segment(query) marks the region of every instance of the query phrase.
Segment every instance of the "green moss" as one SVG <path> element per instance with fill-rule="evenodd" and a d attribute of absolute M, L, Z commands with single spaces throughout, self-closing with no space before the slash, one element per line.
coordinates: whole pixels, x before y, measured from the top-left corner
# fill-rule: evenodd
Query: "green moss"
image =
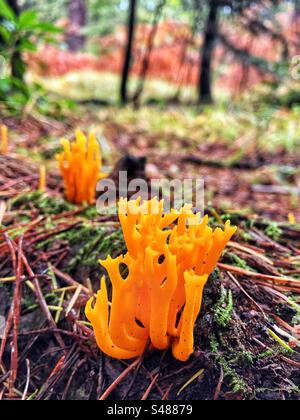
<path fill-rule="evenodd" d="M 269 349 L 257 355 L 256 358 L 258 360 L 265 359 L 273 356 L 275 353 L 273 349 Z"/>
<path fill-rule="evenodd" d="M 66 201 L 62 198 L 57 196 L 53 197 L 46 194 L 40 191 L 37 191 L 29 193 L 20 195 L 13 200 L 12 201 L 12 209 L 19 209 L 21 208 L 26 209 L 30 209 L 34 207 L 39 210 L 46 215 L 54 215 L 69 211 L 76 209 L 76 207 Z"/>
<path fill-rule="evenodd" d="M 279 388 L 279 387 L 273 389 L 271 388 L 264 387 L 255 389 L 255 396 L 257 396 L 257 398 L 260 394 L 264 395 L 267 392 L 278 393 L 282 394 L 282 392 L 285 392 L 291 395 L 300 395 L 300 388 L 296 385 L 292 383 L 293 384 L 288 385 L 283 388 L 284 387 Z"/>
<path fill-rule="evenodd" d="M 240 230 L 239 232 L 241 239 L 245 242 L 250 242 L 252 239 L 252 237 L 248 232 Z"/>
<path fill-rule="evenodd" d="M 106 228 L 95 228 L 92 226 L 85 226 L 84 229 L 80 229 L 77 235 L 70 241 L 72 245 L 82 244 L 75 257 L 71 259 L 68 266 L 70 270 L 74 269 L 79 264 L 85 267 L 94 267 L 98 265 L 98 260 L 101 255 L 105 257 L 116 252 L 120 253 L 124 246 L 123 235 L 120 230 L 110 233 L 108 233 Z"/>
<path fill-rule="evenodd" d="M 232 292 L 233 291 L 225 289 L 222 285 L 221 288 L 221 296 L 214 309 L 214 320 L 219 327 L 225 328 L 228 326 L 232 318 L 233 306 L 233 301 Z"/>
<path fill-rule="evenodd" d="M 242 269 L 250 271 L 254 271 L 253 270 L 247 263 L 247 262 L 237 255 L 233 253 L 229 253 L 228 251 L 227 256 L 229 256 L 234 264 L 234 265 Z"/>
<path fill-rule="evenodd" d="M 59 240 L 68 242 L 71 248 L 73 256 L 68 263 L 67 270 L 71 271 L 78 266 L 87 267 L 98 267 L 98 260 L 100 257 L 105 258 L 108 254 L 121 253 L 125 248 L 122 231 L 120 229 L 116 230 L 102 226 L 97 226 L 87 221 L 86 222 L 69 230 L 60 233 L 36 245 L 38 249 L 44 249 L 51 245 L 55 241 Z"/>
<path fill-rule="evenodd" d="M 246 382 L 236 371 L 232 366 L 235 362 L 235 360 L 227 360 L 226 356 L 223 355 L 220 350 L 218 340 L 214 334 L 210 342 L 212 354 L 214 355 L 215 359 L 218 364 L 223 370 L 224 378 L 228 379 L 231 390 L 235 393 L 240 393 L 244 396 L 249 395 L 251 391 L 250 387 Z"/>
<path fill-rule="evenodd" d="M 275 241 L 278 241 L 281 237 L 283 233 L 282 229 L 279 227 L 278 223 L 274 222 L 269 222 L 269 223 L 265 230 L 265 234 L 269 237 Z"/>

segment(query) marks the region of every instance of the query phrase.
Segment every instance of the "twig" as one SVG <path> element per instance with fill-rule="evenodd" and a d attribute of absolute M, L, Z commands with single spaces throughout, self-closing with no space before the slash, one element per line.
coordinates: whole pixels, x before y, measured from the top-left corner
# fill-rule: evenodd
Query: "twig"
<path fill-rule="evenodd" d="M 147 353 L 150 346 L 150 341 L 148 341 L 143 353 L 140 357 L 140 360 L 138 365 L 136 369 L 135 370 L 133 377 L 122 399 L 122 400 L 126 400 L 133 387 L 136 380 L 141 367 L 145 357 Z M 159 372 L 160 368 L 160 366 L 158 369 Z"/>
<path fill-rule="evenodd" d="M 274 194 L 287 195 L 291 194 L 292 195 L 300 195 L 300 189 L 296 187 L 283 186 L 275 185 L 253 185 L 252 188 L 253 191 L 259 193 Z"/>
<path fill-rule="evenodd" d="M 220 395 L 222 386 L 224 379 L 224 373 L 222 365 L 221 367 L 220 376 L 218 384 L 214 395 L 214 399 L 215 401 L 218 400 Z"/>
<path fill-rule="evenodd" d="M 229 272 L 227 272 L 227 274 L 230 278 L 239 288 L 251 301 L 262 313 L 265 319 L 267 319 L 267 317 L 264 311 L 260 305 L 254 300 L 240 284 L 236 278 Z"/>
<path fill-rule="evenodd" d="M 103 371 L 104 367 L 104 359 L 102 351 L 100 355 L 99 368 L 98 378 L 97 391 L 97 395 L 101 395 L 103 393 L 104 377 Z"/>
<path fill-rule="evenodd" d="M 151 382 L 141 399 L 141 401 L 147 400 L 148 397 L 159 376 L 159 372 L 158 374 L 156 374 L 153 378 Z"/>
<path fill-rule="evenodd" d="M 9 312 L 5 327 L 0 349 L 0 364 L 1 366 L 3 356 L 5 349 L 7 341 L 7 338 L 13 323 L 14 309 L 12 304 Z M 11 240 L 7 234 L 4 234 L 4 237 L 10 251 L 11 255 L 14 273 L 16 273 L 17 267 L 16 255 L 14 247 Z M 16 278 L 16 274 L 14 277 Z"/>
<path fill-rule="evenodd" d="M 18 249 L 18 259 L 16 275 L 15 288 L 13 302 L 13 336 L 11 350 L 11 363 L 9 383 L 9 395 L 12 396 L 13 387 L 17 377 L 18 367 L 18 336 L 20 316 L 21 294 L 21 283 L 20 281 L 22 273 L 23 268 L 22 251 L 23 241 L 23 237 L 21 237 L 19 242 Z"/>
<path fill-rule="evenodd" d="M 123 371 L 107 389 L 100 397 L 99 400 L 106 400 L 109 396 L 117 387 L 126 377 L 129 373 L 137 367 L 140 362 L 141 358 L 142 357 L 139 357 Z"/>
<path fill-rule="evenodd" d="M 6 209 L 6 205 L 4 201 L 1 201 L 0 204 L 0 225 L 2 225 L 2 223 L 5 213 Z"/>
<path fill-rule="evenodd" d="M 66 400 L 67 395 L 70 387 L 75 375 L 82 365 L 83 366 L 86 362 L 86 358 L 84 358 L 82 359 L 77 361 L 69 378 L 66 386 L 62 396 L 61 400 Z"/>
<path fill-rule="evenodd" d="M 237 267 L 228 265 L 226 264 L 218 263 L 218 267 L 222 270 L 233 272 L 234 272 L 241 275 L 254 278 L 263 279 L 277 283 L 282 284 L 286 284 L 295 286 L 300 289 L 300 285 L 299 281 L 291 278 L 281 277 L 270 275 L 263 274 L 250 271 Z"/>
<path fill-rule="evenodd" d="M 30 381 L 30 363 L 29 359 L 26 359 L 26 365 L 27 371 L 26 382 L 22 397 L 22 400 L 26 400 L 26 397 L 28 392 Z"/>
<path fill-rule="evenodd" d="M 173 387 L 173 384 L 171 384 L 167 389 L 162 398 L 163 401 L 167 400 L 169 396 L 170 392 Z"/>
<path fill-rule="evenodd" d="M 22 257 L 23 261 L 27 271 L 30 276 L 33 277 L 33 281 L 34 289 L 35 293 L 40 305 L 43 312 L 53 329 L 56 329 L 57 327 L 55 322 L 48 307 L 37 279 L 29 264 L 27 259 L 23 252 Z M 59 345 L 63 348 L 65 348 L 65 344 L 62 338 L 59 333 L 54 333 L 54 334 Z"/>
<path fill-rule="evenodd" d="M 195 374 L 181 387 L 177 393 L 177 397 L 178 396 L 193 382 L 197 379 L 202 376 L 205 370 L 206 369 L 201 369 Z"/>
<path fill-rule="evenodd" d="M 298 368 L 299 370 L 300 368 L 300 363 L 290 359 L 285 356 L 282 355 L 280 356 L 282 360 L 291 365 Z"/>
<path fill-rule="evenodd" d="M 68 284 L 77 288 L 80 286 L 81 286 L 83 292 L 84 291 L 87 295 L 91 296 L 91 294 L 92 294 L 90 290 L 76 281 L 68 274 L 64 273 L 55 267 L 53 266 L 51 266 L 53 273 L 63 280 Z"/>
<path fill-rule="evenodd" d="M 241 245 L 240 244 L 233 241 L 230 241 L 227 245 L 233 248 L 238 249 L 256 257 L 262 260 L 266 263 L 272 266 L 274 265 L 273 261 L 268 258 L 260 253 L 257 252 L 251 248 L 247 246 Z"/>
<path fill-rule="evenodd" d="M 79 285 L 74 294 L 66 310 L 66 317 L 70 313 L 77 301 L 79 297 L 82 290 L 82 285 Z"/>

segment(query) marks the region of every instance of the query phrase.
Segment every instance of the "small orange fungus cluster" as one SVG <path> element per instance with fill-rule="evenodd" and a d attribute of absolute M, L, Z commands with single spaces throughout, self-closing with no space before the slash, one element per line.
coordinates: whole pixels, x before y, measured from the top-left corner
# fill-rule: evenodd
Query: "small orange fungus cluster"
<path fill-rule="evenodd" d="M 42 192 L 45 192 L 46 190 L 46 169 L 45 165 L 41 165 L 40 168 L 39 186 L 39 190 Z"/>
<path fill-rule="evenodd" d="M 7 126 L 3 125 L 1 125 L 0 129 L 1 139 L 0 148 L 0 152 L 3 154 L 7 154 L 8 152 L 8 130 Z"/>
<path fill-rule="evenodd" d="M 226 245 L 236 231 L 236 227 L 231 227 L 229 221 L 225 225 L 225 229 L 218 228 L 213 231 L 208 225 L 208 216 L 201 220 L 200 214 L 194 215 L 190 206 L 185 206 L 179 211 L 172 210 L 169 214 L 163 214 L 163 202 L 155 199 L 146 202 L 121 200 L 119 204 L 119 216 L 128 250 L 127 254 L 114 259 L 110 257 L 100 262 L 108 272 L 112 285 L 112 300 L 110 305 L 105 277 L 101 281 L 101 288 L 94 303 L 92 298 L 86 305 L 86 316 L 92 324 L 98 345 L 103 352 L 112 357 L 119 359 L 133 358 L 142 354 L 149 340 L 155 348 L 163 350 L 171 346 L 175 358 L 185 362 L 194 351 L 194 326 L 200 311 L 204 287 Z"/>
<path fill-rule="evenodd" d="M 91 133 L 87 138 L 80 130 L 76 130 L 76 138 L 74 142 L 64 139 L 61 140 L 64 151 L 57 155 L 57 159 L 59 163 L 61 173 L 63 177 L 65 186 L 67 200 L 72 203 L 82 205 L 85 202 L 91 205 L 95 200 L 96 183 L 107 176 L 107 174 L 101 173 L 102 166 L 102 162 L 100 146 L 96 138 L 95 134 Z"/>

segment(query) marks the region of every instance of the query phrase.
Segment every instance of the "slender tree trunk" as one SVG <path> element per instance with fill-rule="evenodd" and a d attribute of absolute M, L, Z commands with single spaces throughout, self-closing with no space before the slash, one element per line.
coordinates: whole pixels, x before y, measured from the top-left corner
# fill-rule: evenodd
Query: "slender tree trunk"
<path fill-rule="evenodd" d="M 175 92 L 174 100 L 177 101 L 180 97 L 181 88 L 185 83 L 185 79 L 187 83 L 189 83 L 190 77 L 192 70 L 192 64 L 189 65 L 188 56 L 188 47 L 194 45 L 196 33 L 199 27 L 200 19 L 201 11 L 200 13 L 201 5 L 201 0 L 193 0 L 193 6 L 194 11 L 193 16 L 193 22 L 191 26 L 191 32 L 186 38 L 182 45 L 182 49 L 178 77 L 178 86 L 176 94 Z M 184 73 L 184 67 L 188 70 Z"/>
<path fill-rule="evenodd" d="M 26 68 L 21 52 L 17 51 L 18 45 L 19 47 L 19 42 L 17 42 L 16 47 L 16 51 L 12 54 L 11 61 L 11 75 L 17 80 L 24 84 L 24 80 Z M 17 16 L 21 15 L 20 14 L 20 8 L 17 0 L 8 0 L 7 3 Z"/>
<path fill-rule="evenodd" d="M 75 52 L 79 50 L 84 46 L 85 40 L 85 36 L 80 33 L 82 29 L 86 24 L 87 13 L 86 4 L 86 0 L 69 0 L 69 8 L 68 6 L 69 12 L 69 28 L 66 41 L 70 50 Z"/>
<path fill-rule="evenodd" d="M 137 0 L 130 0 L 129 8 L 128 23 L 128 27 L 127 44 L 124 57 L 124 61 L 122 74 L 121 87 L 120 95 L 122 104 L 126 104 L 128 101 L 128 81 L 132 58 L 132 53 L 134 40 L 134 36 L 136 23 L 136 18 Z"/>
<path fill-rule="evenodd" d="M 149 36 L 147 41 L 147 45 L 146 50 L 144 56 L 142 60 L 141 69 L 141 73 L 140 71 L 138 86 L 135 93 L 133 97 L 133 101 L 136 107 L 140 106 L 140 101 L 144 88 L 146 78 L 150 63 L 151 56 L 154 46 L 155 39 L 157 32 L 159 23 L 163 9 L 166 3 L 166 0 L 159 0 L 155 11 L 152 25 Z"/>
<path fill-rule="evenodd" d="M 295 34 L 296 34 L 298 39 L 299 39 L 300 35 L 300 0 L 294 0 L 294 11 L 292 16 L 292 20 L 291 25 L 292 23 L 292 29 Z"/>
<path fill-rule="evenodd" d="M 213 101 L 212 92 L 212 67 L 213 55 L 216 42 L 218 34 L 218 17 L 219 5 L 218 0 L 208 0 L 209 7 L 209 11 L 205 29 L 204 38 L 200 63 L 199 91 L 199 103 L 210 103 Z"/>

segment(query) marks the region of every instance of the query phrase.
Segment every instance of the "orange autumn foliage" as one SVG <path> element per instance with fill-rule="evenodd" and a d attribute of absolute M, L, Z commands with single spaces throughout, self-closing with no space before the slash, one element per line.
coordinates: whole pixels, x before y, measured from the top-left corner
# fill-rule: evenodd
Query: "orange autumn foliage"
<path fill-rule="evenodd" d="M 101 173 L 102 165 L 102 160 L 100 146 L 94 133 L 89 134 L 88 139 L 80 130 L 76 130 L 76 139 L 73 143 L 66 139 L 62 139 L 61 141 L 64 151 L 58 154 L 56 157 L 59 163 L 60 170 L 64 180 L 66 197 L 69 202 L 79 205 L 85 203 L 92 204 L 95 200 L 96 185 L 98 181 L 106 177 L 108 174 Z"/>
<path fill-rule="evenodd" d="M 154 47 L 149 58 L 147 77 L 166 81 L 177 86 L 197 86 L 199 79 L 199 52 L 201 51 L 202 37 L 194 35 L 188 25 L 172 20 L 166 20 L 158 23 Z M 44 46 L 36 52 L 26 54 L 27 61 L 30 67 L 35 73 L 45 76 L 57 76 L 64 75 L 70 72 L 81 72 L 87 69 L 119 75 L 122 71 L 123 61 L 123 53 L 126 43 L 126 27 L 120 26 L 112 33 L 99 38 L 96 36 L 90 41 L 101 48 L 101 54 L 96 56 L 88 53 L 74 53 L 52 46 Z M 298 54 L 297 48 L 298 44 L 299 17 L 295 16 L 291 7 L 286 8 L 276 15 L 275 21 L 268 20 L 270 32 L 266 31 L 257 31 L 253 32 L 246 29 L 243 20 L 247 17 L 249 21 L 257 19 L 260 14 L 264 15 L 264 8 L 254 6 L 247 11 L 241 23 L 239 16 L 229 22 L 226 18 L 221 25 L 221 31 L 232 46 L 238 50 L 244 51 L 255 57 L 270 61 L 274 65 L 281 59 L 282 49 L 281 39 L 273 36 L 272 31 L 282 35 L 286 41 L 291 57 Z M 240 93 L 262 82 L 273 80 L 273 76 L 267 72 L 263 72 L 259 67 L 239 59 L 238 55 L 228 53 L 227 47 L 220 43 L 216 47 L 214 62 L 215 75 L 216 87 L 234 94 Z M 146 51 L 152 31 L 152 25 L 140 23 L 136 28 L 133 50 L 134 59 L 131 68 L 131 75 L 141 76 Z"/>
<path fill-rule="evenodd" d="M 93 306 L 93 297 L 86 305 L 86 316 L 92 324 L 98 345 L 103 352 L 112 357 L 119 359 L 129 359 L 142 354 L 149 340 L 155 348 L 163 350 L 171 346 L 175 358 L 185 362 L 194 351 L 194 327 L 201 308 L 203 290 L 226 245 L 237 229 L 230 226 L 230 222 L 226 222 L 224 231 L 218 228 L 214 231 L 208 226 L 208 216 L 201 221 L 200 214 L 194 215 L 190 206 L 185 206 L 179 211 L 172 210 L 169 214 L 163 214 L 163 203 L 155 199 L 140 204 L 140 200 L 133 201 L 121 200 L 119 204 L 119 217 L 128 251 L 126 255 L 113 259 L 109 256 L 106 260 L 101 262 L 108 272 L 112 286 L 112 300 L 110 310 L 105 277 L 101 281 L 101 287 Z M 121 273 L 123 269 L 128 272 L 125 280 Z"/>

